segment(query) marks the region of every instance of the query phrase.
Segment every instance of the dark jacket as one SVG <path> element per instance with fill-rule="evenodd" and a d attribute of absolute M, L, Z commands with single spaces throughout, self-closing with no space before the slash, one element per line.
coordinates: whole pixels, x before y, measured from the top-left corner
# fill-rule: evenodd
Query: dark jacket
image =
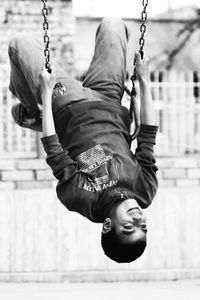
<path fill-rule="evenodd" d="M 94 222 L 103 222 L 116 201 L 121 201 L 127 198 L 135 198 L 140 206 L 144 208 L 149 206 L 156 192 L 158 185 L 156 175 L 157 168 L 155 162 L 153 148 L 158 127 L 157 126 L 141 125 L 139 134 L 137 138 L 137 147 L 134 155 L 130 150 L 131 143 L 130 130 L 130 120 L 128 110 L 120 105 L 112 102 L 90 102 L 78 103 L 62 109 L 54 116 L 55 120 L 57 135 L 54 135 L 42 138 L 43 145 L 47 155 L 47 162 L 52 169 L 54 176 L 58 179 L 57 192 L 58 198 L 69 210 L 77 212 Z"/>

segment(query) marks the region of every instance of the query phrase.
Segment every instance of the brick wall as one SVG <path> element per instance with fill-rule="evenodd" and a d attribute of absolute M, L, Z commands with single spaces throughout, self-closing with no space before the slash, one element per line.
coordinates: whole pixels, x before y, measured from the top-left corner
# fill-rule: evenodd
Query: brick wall
<path fill-rule="evenodd" d="M 41 13 L 42 7 L 42 1 L 32 1 L 28 0 L 26 1 L 0 0 L 0 38 L 1 44 L 0 59 L 0 63 L 8 63 L 7 47 L 10 40 L 16 32 L 23 31 L 33 32 L 41 35 L 41 44 L 43 44 L 43 27 L 42 29 L 43 18 Z M 74 56 L 73 41 L 75 30 L 75 21 L 72 12 L 72 4 L 68 1 L 62 2 L 64 1 L 48 1 L 49 11 L 49 21 L 50 25 L 49 28 L 51 51 L 51 56 L 56 57 L 56 60 L 69 72 L 73 71 Z"/>
<path fill-rule="evenodd" d="M 161 158 L 157 159 L 157 163 L 159 167 L 158 175 L 160 186 L 161 187 L 190 187 L 199 186 L 200 184 L 200 158 L 198 157 L 171 157 L 169 158 Z"/>
<path fill-rule="evenodd" d="M 16 160 L 0 160 L 0 190 L 27 189 L 33 188 L 36 189 L 48 189 L 55 188 L 56 183 L 56 179 L 53 177 L 52 172 L 46 163 L 45 159 L 26 159 Z M 171 187 L 175 187 L 179 188 L 186 187 L 196 187 L 200 185 L 200 158 L 183 157 L 181 158 L 174 157 L 172 158 L 158 158 L 157 163 L 159 167 L 158 175 L 160 188 Z"/>
<path fill-rule="evenodd" d="M 46 163 L 44 159 L 26 159 L 22 160 L 0 160 L 0 190 L 27 189 L 33 188 L 34 189 L 51 189 L 55 184 L 55 180 L 50 169 Z"/>

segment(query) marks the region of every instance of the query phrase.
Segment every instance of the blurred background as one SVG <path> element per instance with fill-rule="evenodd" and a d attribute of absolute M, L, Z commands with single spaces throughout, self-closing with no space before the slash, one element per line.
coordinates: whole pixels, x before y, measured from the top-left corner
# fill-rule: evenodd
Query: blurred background
<path fill-rule="evenodd" d="M 41 45 L 43 45 L 42 12 L 43 2 L 39 0 L 24 1 L 0 0 L 0 107 L 0 225 L 0 282 L 44 282 L 83 281 L 134 281 L 192 279 L 200 278 L 200 151 L 200 8 L 198 0 L 170 1 L 149 0 L 147 29 L 145 37 L 145 51 L 150 59 L 150 81 L 159 130 L 155 151 L 159 170 L 159 190 L 152 205 L 146 211 L 148 218 L 148 246 L 143 256 L 133 263 L 119 265 L 111 261 L 104 256 L 100 246 L 101 225 L 93 224 L 74 213 L 69 213 L 57 200 L 55 192 L 56 183 L 45 161 L 45 157 L 40 145 L 40 136 L 34 132 L 23 129 L 13 123 L 10 111 L 13 104 L 17 101 L 8 90 L 10 68 L 7 53 L 8 44 L 15 32 L 26 31 L 41 34 Z M 84 78 L 93 54 L 95 34 L 98 25 L 103 16 L 121 16 L 130 28 L 131 36 L 128 51 L 128 73 L 131 77 L 134 53 L 139 47 L 142 1 L 124 0 L 89 0 L 49 1 L 49 32 L 51 44 L 51 59 L 56 60 L 73 76 L 80 80 Z M 128 97 L 123 100 L 128 106 Z"/>

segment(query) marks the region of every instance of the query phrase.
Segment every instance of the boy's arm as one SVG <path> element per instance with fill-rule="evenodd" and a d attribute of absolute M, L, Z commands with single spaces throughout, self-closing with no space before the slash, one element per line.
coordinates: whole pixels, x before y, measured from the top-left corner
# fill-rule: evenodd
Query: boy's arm
<path fill-rule="evenodd" d="M 46 160 L 49 165 L 53 171 L 54 176 L 60 180 L 69 180 L 77 171 L 77 163 L 71 159 L 66 150 L 65 152 L 59 142 L 58 137 L 56 133 L 52 109 L 52 95 L 53 89 L 56 83 L 55 69 L 52 66 L 52 72 L 53 73 L 49 74 L 44 66 L 39 77 L 40 81 L 41 91 L 42 91 L 41 95 L 43 107 L 43 117 L 42 121 L 43 133 L 43 137 L 41 140 L 43 144 L 44 149 L 47 154 L 47 158 Z"/>
<path fill-rule="evenodd" d="M 48 73 L 45 67 L 43 67 L 41 72 L 39 76 L 41 89 L 42 92 L 41 95 L 43 107 L 43 116 L 42 121 L 43 137 L 44 137 L 56 134 L 54 121 L 53 117 L 52 106 L 52 95 L 53 89 L 56 83 L 55 69 L 52 66 L 52 70 L 51 74 Z"/>
<path fill-rule="evenodd" d="M 138 82 L 139 82 L 140 98 L 141 105 L 140 106 L 140 116 L 141 122 L 142 124 L 151 125 L 156 125 L 155 120 L 155 111 L 154 107 L 150 88 L 149 83 L 149 75 L 148 62 L 145 56 L 142 60 L 139 52 L 136 52 L 136 71 Z"/>
<path fill-rule="evenodd" d="M 158 186 L 158 182 L 156 172 L 158 171 L 154 154 L 154 148 L 156 136 L 158 128 L 157 126 L 142 124 L 141 123 L 140 130 L 140 131 L 137 137 L 137 147 L 135 152 L 135 156 L 139 164 L 141 169 L 142 175 L 143 176 L 139 177 L 142 182 L 145 188 L 140 191 L 146 197 L 143 197 L 146 203 L 146 207 L 151 203 L 156 193 Z M 138 181 L 138 186 L 140 185 Z"/>
<path fill-rule="evenodd" d="M 156 126 L 155 117 L 155 112 L 152 98 L 149 83 L 149 78 L 148 63 L 145 57 L 142 60 L 139 52 L 136 52 L 136 69 L 137 77 L 139 82 L 140 94 L 141 107 L 140 108 L 140 114 L 141 122 L 140 131 L 137 138 L 137 146 L 135 154 L 136 158 L 139 163 L 142 170 L 142 179 L 148 195 L 147 204 L 150 204 L 157 190 L 158 184 L 156 173 L 158 169 L 156 163 L 154 153 L 154 148 L 158 126 Z"/>

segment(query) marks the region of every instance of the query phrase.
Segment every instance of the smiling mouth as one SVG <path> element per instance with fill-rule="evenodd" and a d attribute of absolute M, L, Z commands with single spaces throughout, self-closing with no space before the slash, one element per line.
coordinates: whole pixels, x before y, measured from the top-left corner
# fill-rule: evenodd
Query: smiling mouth
<path fill-rule="evenodd" d="M 140 212 L 139 208 L 135 207 L 136 208 L 131 208 L 127 211 L 128 213 L 131 212 L 135 211 L 136 212 L 140 213 Z"/>

